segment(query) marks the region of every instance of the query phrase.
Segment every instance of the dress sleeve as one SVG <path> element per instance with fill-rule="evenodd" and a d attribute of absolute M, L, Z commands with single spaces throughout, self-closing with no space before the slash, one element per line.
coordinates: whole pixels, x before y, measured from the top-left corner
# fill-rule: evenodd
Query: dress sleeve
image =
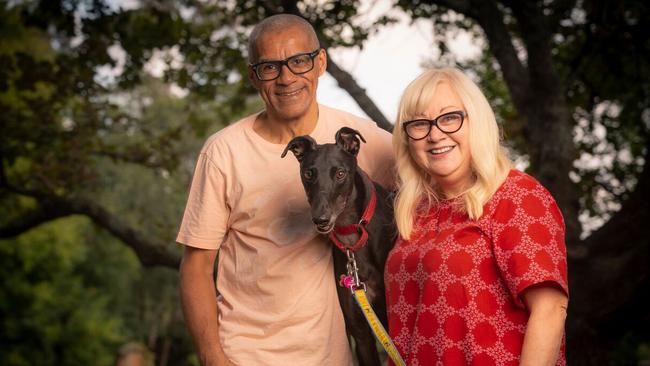
<path fill-rule="evenodd" d="M 219 249 L 227 230 L 228 221 L 230 214 L 230 209 L 227 203 L 226 194 L 226 185 L 225 176 L 206 153 L 202 152 L 198 157 L 187 202 L 182 221 L 176 241 L 189 246 L 205 249 Z"/>
<path fill-rule="evenodd" d="M 564 221 L 556 202 L 547 190 L 530 176 L 521 176 L 502 193 L 492 219 L 492 229 L 493 249 L 499 271 L 515 304 L 524 308 L 521 293 L 530 286 L 544 283 L 558 288 L 568 295 L 567 265 Z"/>

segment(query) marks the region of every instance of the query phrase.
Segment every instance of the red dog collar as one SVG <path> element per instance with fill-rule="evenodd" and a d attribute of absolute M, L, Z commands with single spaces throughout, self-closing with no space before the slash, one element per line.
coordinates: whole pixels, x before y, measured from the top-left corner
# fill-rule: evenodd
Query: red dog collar
<path fill-rule="evenodd" d="M 376 201 L 376 195 L 374 185 L 371 184 L 371 192 L 370 199 L 358 224 L 352 224 L 334 228 L 333 232 L 330 232 L 329 237 L 336 246 L 343 251 L 349 250 L 352 252 L 356 252 L 366 245 L 368 238 L 368 233 L 365 227 L 371 220 L 375 213 Z M 341 235 L 347 235 L 360 232 L 360 238 L 353 245 L 348 247 L 337 238 L 336 234 Z"/>

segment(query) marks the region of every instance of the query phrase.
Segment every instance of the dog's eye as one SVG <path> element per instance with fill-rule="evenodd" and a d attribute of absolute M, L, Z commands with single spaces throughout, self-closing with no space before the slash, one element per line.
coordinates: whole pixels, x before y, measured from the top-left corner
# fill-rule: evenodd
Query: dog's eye
<path fill-rule="evenodd" d="M 346 174 L 347 173 L 343 170 L 338 170 L 336 173 L 336 179 L 340 180 L 344 178 L 345 178 Z"/>
<path fill-rule="evenodd" d="M 307 170 L 303 172 L 303 176 L 305 180 L 311 180 L 313 176 L 313 174 L 312 170 Z"/>

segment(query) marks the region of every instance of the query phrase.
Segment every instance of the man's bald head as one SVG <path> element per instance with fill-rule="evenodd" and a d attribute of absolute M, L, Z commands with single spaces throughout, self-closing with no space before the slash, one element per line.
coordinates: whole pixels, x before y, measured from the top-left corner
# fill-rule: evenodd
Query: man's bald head
<path fill-rule="evenodd" d="M 279 14 L 267 18 L 263 20 L 255 26 L 250 35 L 248 45 L 248 57 L 249 63 L 254 63 L 258 61 L 258 51 L 257 49 L 258 43 L 266 34 L 279 33 L 291 28 L 305 35 L 313 49 L 317 49 L 320 45 L 318 38 L 311 24 L 304 19 L 298 16 L 290 14 Z"/>

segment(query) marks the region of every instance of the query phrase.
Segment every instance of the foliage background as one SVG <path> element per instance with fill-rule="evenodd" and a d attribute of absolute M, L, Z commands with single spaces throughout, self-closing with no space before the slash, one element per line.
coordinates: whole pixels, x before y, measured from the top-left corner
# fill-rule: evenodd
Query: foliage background
<path fill-rule="evenodd" d="M 566 340 L 570 364 L 638 364 L 650 358 L 650 275 L 650 247 L 644 227 L 648 219 L 648 138 L 650 127 L 650 7 L 645 1 L 547 0 L 543 1 L 391 0 L 393 11 L 368 20 L 359 1 L 205 1 L 197 0 L 167 1 L 139 0 L 122 9 L 119 2 L 106 0 L 0 1 L 0 277 L 0 365 L 109 365 L 115 362 L 119 348 L 130 341 L 143 344 L 152 352 L 151 365 L 198 365 L 180 313 L 176 290 L 176 271 L 181 250 L 173 244 L 197 152 L 208 135 L 262 106 L 246 80 L 245 39 L 251 25 L 268 15 L 284 11 L 302 15 L 314 25 L 325 47 L 362 47 L 370 35 L 395 21 L 394 12 L 431 23 L 435 49 L 442 53 L 427 65 L 454 65 L 464 68 L 479 82 L 496 111 L 513 155 L 550 189 L 562 207 L 568 229 L 571 301 Z M 389 130 L 391 125 L 353 76 L 330 59 L 328 71 L 370 117 Z M 460 32 L 469 32 L 482 49 L 481 58 L 464 62 L 457 61 L 446 43 Z M 152 58 L 162 59 L 166 67 L 159 78 L 143 68 Z"/>

